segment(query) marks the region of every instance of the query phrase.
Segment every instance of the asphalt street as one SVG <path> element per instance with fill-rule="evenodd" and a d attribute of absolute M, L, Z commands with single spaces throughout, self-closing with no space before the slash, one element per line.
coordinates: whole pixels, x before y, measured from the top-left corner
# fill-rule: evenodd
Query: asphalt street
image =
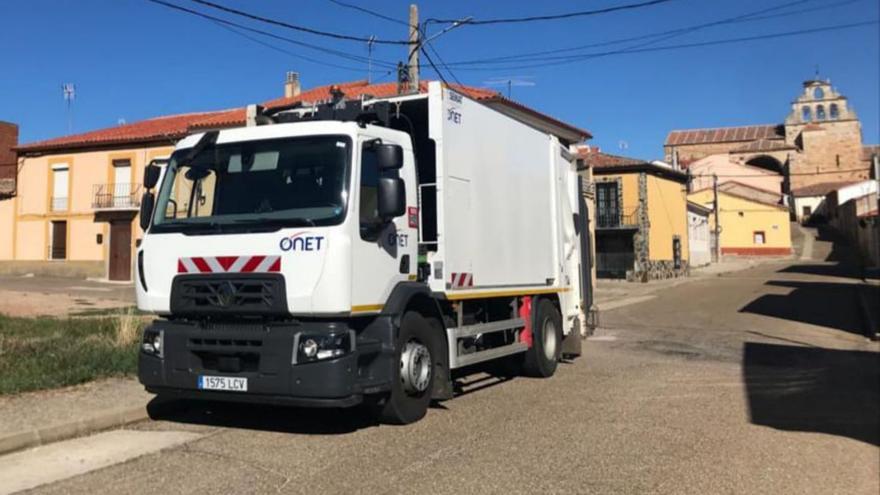
<path fill-rule="evenodd" d="M 34 493 L 540 493 L 879 493 L 880 483 L 880 379 L 878 345 L 863 338 L 854 293 L 858 280 L 829 246 L 816 245 L 816 260 L 780 261 L 712 278 L 701 278 L 663 290 L 652 299 L 604 312 L 596 335 L 584 343 L 585 355 L 561 366 L 553 379 L 501 378 L 479 373 L 465 378 L 462 395 L 434 407 L 423 421 L 406 427 L 379 426 L 366 421 L 359 411 L 307 410 L 185 402 L 181 410 L 132 428 L 144 432 L 175 431 L 198 434 L 193 440 L 131 460 L 37 488 Z"/>

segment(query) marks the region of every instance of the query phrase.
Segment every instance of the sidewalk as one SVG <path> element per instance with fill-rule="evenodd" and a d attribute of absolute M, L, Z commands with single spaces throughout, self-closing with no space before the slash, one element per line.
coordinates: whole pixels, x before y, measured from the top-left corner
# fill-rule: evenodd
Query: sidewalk
<path fill-rule="evenodd" d="M 661 290 L 700 279 L 719 276 L 723 274 L 745 270 L 769 262 L 779 262 L 780 258 L 772 259 L 738 259 L 726 260 L 703 267 L 692 269 L 689 276 L 662 280 L 655 280 L 647 282 L 629 282 L 620 280 L 598 279 L 597 284 L 597 291 L 595 302 L 601 311 L 606 311 L 649 300 L 655 297 L 654 293 Z"/>
<path fill-rule="evenodd" d="M 121 426 L 143 420 L 148 418 L 147 405 L 154 397 L 145 391 L 135 378 L 113 378 L 62 389 L 34 392 L 8 397 L 0 397 L 0 455 L 10 452 Z"/>

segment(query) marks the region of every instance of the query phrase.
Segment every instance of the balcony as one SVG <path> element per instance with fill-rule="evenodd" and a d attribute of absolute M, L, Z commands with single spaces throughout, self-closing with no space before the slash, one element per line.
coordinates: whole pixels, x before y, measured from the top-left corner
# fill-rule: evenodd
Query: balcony
<path fill-rule="evenodd" d="M 68 210 L 69 200 L 67 196 L 61 197 L 52 196 L 50 206 L 51 212 L 63 212 Z"/>
<path fill-rule="evenodd" d="M 137 210 L 140 206 L 140 184 L 128 183 L 123 183 L 117 184 L 112 183 L 108 184 L 95 184 L 93 187 L 93 195 L 92 208 L 95 210 Z"/>
<path fill-rule="evenodd" d="M 616 209 L 598 209 L 596 222 L 596 228 L 601 229 L 638 229 L 638 207 L 620 210 Z"/>

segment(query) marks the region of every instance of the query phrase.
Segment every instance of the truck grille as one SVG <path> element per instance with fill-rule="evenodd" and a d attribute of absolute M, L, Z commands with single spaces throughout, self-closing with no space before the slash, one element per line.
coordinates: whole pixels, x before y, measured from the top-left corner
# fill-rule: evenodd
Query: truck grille
<path fill-rule="evenodd" d="M 178 315 L 279 315 L 287 313 L 286 294 L 283 276 L 279 274 L 263 274 L 259 275 L 241 274 L 202 274 L 198 275 L 178 275 L 172 284 L 171 305 L 171 312 Z"/>

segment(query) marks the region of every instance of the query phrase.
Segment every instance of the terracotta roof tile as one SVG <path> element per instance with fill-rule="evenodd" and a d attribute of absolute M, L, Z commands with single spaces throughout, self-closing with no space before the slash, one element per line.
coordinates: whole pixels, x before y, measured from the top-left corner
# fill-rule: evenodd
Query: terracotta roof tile
<path fill-rule="evenodd" d="M 32 152 L 106 145 L 113 145 L 137 142 L 145 142 L 169 139 L 169 144 L 187 134 L 191 125 L 195 122 L 205 119 L 217 114 L 219 112 L 200 112 L 165 116 L 153 118 L 109 128 L 24 144 L 16 148 L 20 152 Z"/>
<path fill-rule="evenodd" d="M 582 159 L 585 164 L 596 169 L 604 169 L 625 166 L 646 164 L 650 162 L 643 160 L 615 155 L 610 154 L 599 151 L 594 148 L 582 147 L 578 149 L 578 158 Z"/>
<path fill-rule="evenodd" d="M 118 145 L 168 140 L 170 144 L 191 132 L 198 130 L 239 126 L 245 123 L 245 107 L 218 111 L 182 114 L 158 117 L 115 127 L 108 128 L 26 144 L 15 148 L 20 152 L 36 152 L 89 147 Z M 333 86 L 337 86 L 351 99 L 367 96 L 378 98 L 397 96 L 397 82 L 370 84 L 363 80 L 331 85 L 321 86 L 304 91 L 295 98 L 277 98 L 266 102 L 262 105 L 269 109 L 282 107 L 299 102 L 322 102 L 331 98 L 330 91 Z M 478 101 L 495 101 L 527 112 L 586 137 L 590 137 L 589 133 L 508 99 L 493 90 L 453 84 L 451 88 Z M 427 92 L 428 81 L 423 81 L 420 85 L 420 92 Z"/>
<path fill-rule="evenodd" d="M 858 181 L 840 181 L 838 182 L 824 182 L 805 186 L 792 190 L 792 195 L 797 197 L 824 196 L 831 192 L 854 183 Z"/>
<path fill-rule="evenodd" d="M 786 144 L 783 139 L 759 139 L 747 143 L 730 151 L 733 153 L 742 153 L 768 151 L 774 151 L 796 149 L 794 146 Z"/>
<path fill-rule="evenodd" d="M 772 139 L 784 136 L 784 131 L 781 125 L 759 125 L 753 126 L 676 130 L 672 131 L 666 137 L 665 145 L 669 146 L 747 141 L 759 139 Z"/>

